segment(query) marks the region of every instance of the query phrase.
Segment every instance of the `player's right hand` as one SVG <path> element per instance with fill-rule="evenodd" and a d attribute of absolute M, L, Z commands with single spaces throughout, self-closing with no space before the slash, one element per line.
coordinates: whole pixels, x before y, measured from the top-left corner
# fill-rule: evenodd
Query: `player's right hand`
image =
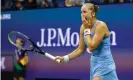
<path fill-rule="evenodd" d="M 64 57 L 58 56 L 55 57 L 55 62 L 59 63 L 63 63 L 64 61 Z"/>

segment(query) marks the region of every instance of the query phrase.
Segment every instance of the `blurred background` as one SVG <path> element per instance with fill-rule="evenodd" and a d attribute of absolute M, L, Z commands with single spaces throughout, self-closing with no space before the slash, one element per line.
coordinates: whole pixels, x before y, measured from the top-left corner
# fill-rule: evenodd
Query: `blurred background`
<path fill-rule="evenodd" d="M 37 9 L 52 8 L 58 8 L 69 7 L 82 6 L 84 3 L 89 2 L 94 2 L 96 4 L 101 5 L 116 4 L 131 3 L 133 2 L 133 0 L 1 0 L 1 9 L 2 11 L 17 10 L 22 10 L 33 9 Z"/>
<path fill-rule="evenodd" d="M 112 54 L 116 63 L 116 69 L 118 76 L 119 80 L 133 80 L 133 34 L 132 36 L 133 30 L 133 0 L 1 0 L 1 18 L 0 16 L 1 22 L 1 60 L 2 80 L 12 80 L 13 78 L 13 60 L 15 52 L 15 47 L 11 44 L 9 42 L 7 38 L 8 33 L 11 31 L 18 31 L 23 33 L 28 36 L 42 49 L 50 53 L 55 56 L 60 55 L 58 56 L 62 56 L 68 54 L 72 51 L 78 46 L 79 36 L 79 31 L 81 24 L 80 9 L 83 4 L 88 2 L 92 2 L 98 5 L 99 5 L 99 11 L 97 14 L 97 18 L 102 21 L 103 21 L 107 24 L 111 34 L 111 46 Z M 26 80 L 89 80 L 90 70 L 90 55 L 86 50 L 85 53 L 81 56 L 80 57 L 75 59 L 68 63 L 64 64 L 58 64 L 42 55 L 33 53 L 28 53 L 29 58 L 29 62 L 26 73 Z"/>

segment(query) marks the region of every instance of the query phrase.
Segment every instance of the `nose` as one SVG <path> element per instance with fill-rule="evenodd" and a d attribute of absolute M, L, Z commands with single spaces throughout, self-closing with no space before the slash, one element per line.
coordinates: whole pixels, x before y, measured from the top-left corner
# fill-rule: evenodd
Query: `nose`
<path fill-rule="evenodd" d="M 83 14 L 80 15 L 83 17 L 85 17 L 85 15 Z"/>

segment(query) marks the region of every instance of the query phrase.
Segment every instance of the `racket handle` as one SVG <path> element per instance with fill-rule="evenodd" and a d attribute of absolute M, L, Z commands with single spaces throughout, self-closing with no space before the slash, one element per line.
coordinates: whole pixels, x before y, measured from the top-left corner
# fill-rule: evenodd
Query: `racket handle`
<path fill-rule="evenodd" d="M 47 57 L 53 60 L 55 60 L 55 57 L 52 55 L 46 52 L 45 55 Z M 60 63 L 62 61 L 59 59 L 57 59 L 56 62 Z"/>
<path fill-rule="evenodd" d="M 52 55 L 46 52 L 45 55 L 47 57 L 53 60 L 55 60 L 55 57 Z"/>

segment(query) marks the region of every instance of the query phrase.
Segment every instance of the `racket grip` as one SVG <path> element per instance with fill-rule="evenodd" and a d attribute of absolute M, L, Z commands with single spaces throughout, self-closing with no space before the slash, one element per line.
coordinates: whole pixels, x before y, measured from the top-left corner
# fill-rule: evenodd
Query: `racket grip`
<path fill-rule="evenodd" d="M 53 60 L 55 60 L 55 57 L 52 55 L 46 52 L 45 55 L 47 57 Z M 59 59 L 57 59 L 56 62 L 60 63 L 62 61 Z"/>
<path fill-rule="evenodd" d="M 46 52 L 45 55 L 47 57 L 53 60 L 55 60 L 55 57 L 52 55 Z"/>

